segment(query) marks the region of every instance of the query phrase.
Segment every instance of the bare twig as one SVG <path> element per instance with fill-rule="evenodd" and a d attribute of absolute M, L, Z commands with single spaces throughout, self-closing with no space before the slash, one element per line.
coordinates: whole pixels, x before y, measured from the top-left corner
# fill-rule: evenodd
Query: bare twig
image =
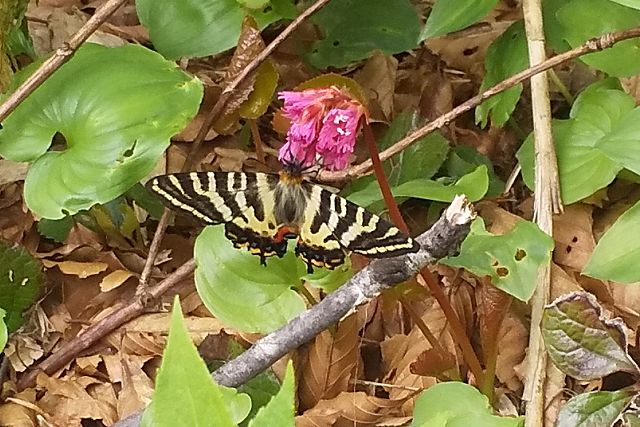
<path fill-rule="evenodd" d="M 148 293 L 149 278 L 163 239 L 165 231 L 172 213 L 169 209 L 165 208 L 159 221 L 152 241 L 150 245 L 148 255 L 146 259 L 144 267 L 140 277 L 139 283 L 136 290 L 136 296 L 143 299 L 141 300 L 146 303 L 149 300 Z"/>
<path fill-rule="evenodd" d="M 410 135 L 399 141 L 379 154 L 382 161 L 383 161 L 402 151 L 413 143 L 437 129 L 441 128 L 466 112 L 474 108 L 490 97 L 523 82 L 531 77 L 558 65 L 583 55 L 605 49 L 620 41 L 632 38 L 640 37 L 640 27 L 604 35 L 590 40 L 576 48 L 548 59 L 508 78 L 483 92 L 469 99 L 455 108 L 440 116 Z M 324 182 L 341 182 L 362 176 L 371 173 L 372 164 L 371 159 L 343 171 L 335 172 L 322 170 L 318 175 L 318 180 Z"/>
<path fill-rule="evenodd" d="M 546 71 L 531 77 L 532 111 L 534 129 L 535 167 L 534 218 L 543 232 L 552 235 L 553 229 L 553 213 L 560 213 L 562 209 L 557 163 L 552 131 L 548 81 Z M 526 415 L 525 426 L 530 427 L 544 427 L 544 409 L 545 403 L 544 388 L 547 364 L 547 352 L 545 351 L 540 326 L 544 307 L 548 302 L 550 290 L 550 264 L 541 267 L 537 277 L 537 284 L 531 303 L 531 317 L 526 382 L 523 398 L 526 402 Z M 541 0 L 524 0 L 523 4 L 525 27 L 529 53 L 529 61 L 532 66 L 545 62 L 546 56 Z"/>
<path fill-rule="evenodd" d="M 383 291 L 414 276 L 420 269 L 442 257 L 456 253 L 462 240 L 466 237 L 475 214 L 464 196 L 458 196 L 431 229 L 424 233 L 416 239 L 421 245 L 421 249 L 418 253 L 387 259 L 376 260 L 360 271 L 346 283 L 317 304 L 297 316 L 284 326 L 257 341 L 251 348 L 213 373 L 214 380 L 219 384 L 232 387 L 242 384 L 269 367 L 284 355 L 305 343 L 337 322 L 356 307 L 367 302 L 376 297 Z M 138 427 L 142 413 L 138 412 L 116 423 L 113 427 Z"/>
<path fill-rule="evenodd" d="M 38 373 L 43 372 L 49 375 L 64 366 L 81 352 L 89 347 L 106 335 L 130 320 L 142 314 L 145 310 L 144 304 L 137 298 L 128 303 L 123 303 L 113 308 L 112 313 L 91 326 L 74 338 L 64 344 L 56 351 L 34 368 L 19 381 L 18 388 L 22 389 L 33 386 Z M 194 271 L 195 262 L 192 258 L 158 284 L 150 289 L 149 293 L 152 298 L 158 298 L 174 285 L 187 277 Z"/>
<path fill-rule="evenodd" d="M 0 122 L 6 119 L 9 114 L 29 95 L 36 89 L 50 76 L 66 62 L 70 59 L 83 42 L 87 40 L 91 34 L 95 32 L 105 20 L 127 0 L 109 0 L 100 8 L 93 15 L 72 37 L 49 58 L 3 102 L 0 106 Z"/>

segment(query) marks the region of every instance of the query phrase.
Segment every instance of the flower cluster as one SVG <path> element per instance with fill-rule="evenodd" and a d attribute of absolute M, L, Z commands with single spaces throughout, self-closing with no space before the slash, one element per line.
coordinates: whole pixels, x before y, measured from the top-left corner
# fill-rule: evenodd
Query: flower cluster
<path fill-rule="evenodd" d="M 296 162 L 306 167 L 314 164 L 317 157 L 321 158 L 323 167 L 332 170 L 342 170 L 348 166 L 351 154 L 353 153 L 359 124 L 365 110 L 362 104 L 335 86 L 317 89 L 309 89 L 301 91 L 284 91 L 279 93 L 279 98 L 285 102 L 281 113 L 292 122 L 287 134 L 287 143 L 279 150 L 279 160 L 283 162 Z"/>

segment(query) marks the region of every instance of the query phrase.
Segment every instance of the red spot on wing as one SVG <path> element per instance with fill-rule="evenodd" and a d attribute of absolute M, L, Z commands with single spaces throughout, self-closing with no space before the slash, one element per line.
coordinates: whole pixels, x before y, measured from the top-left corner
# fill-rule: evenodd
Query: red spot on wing
<path fill-rule="evenodd" d="M 292 237 L 299 235 L 299 231 L 296 227 L 292 227 L 284 226 L 280 228 L 279 228 L 276 234 L 273 238 L 273 240 L 277 243 L 279 243 L 283 241 L 288 238 L 294 238 Z"/>

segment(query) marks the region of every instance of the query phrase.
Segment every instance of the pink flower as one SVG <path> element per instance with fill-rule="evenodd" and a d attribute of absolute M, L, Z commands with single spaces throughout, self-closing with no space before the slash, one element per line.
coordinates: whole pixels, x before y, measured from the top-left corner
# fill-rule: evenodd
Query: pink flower
<path fill-rule="evenodd" d="M 364 107 L 356 100 L 336 87 L 332 86 L 328 88 L 303 90 L 299 92 L 291 91 L 284 91 L 279 93 L 279 99 L 284 100 L 283 115 L 292 121 L 287 136 L 287 143 L 279 150 L 279 160 L 288 163 L 294 162 L 299 163 L 304 167 L 314 165 L 317 156 L 321 157 L 323 166 L 336 171 L 348 167 L 350 157 L 353 152 L 360 120 L 364 112 Z"/>

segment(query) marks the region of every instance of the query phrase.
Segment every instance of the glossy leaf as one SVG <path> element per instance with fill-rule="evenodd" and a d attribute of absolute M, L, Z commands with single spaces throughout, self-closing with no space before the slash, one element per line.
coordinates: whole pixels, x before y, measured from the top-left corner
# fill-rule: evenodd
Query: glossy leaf
<path fill-rule="evenodd" d="M 479 91 L 483 91 L 503 80 L 527 68 L 529 63 L 527 43 L 524 30 L 524 25 L 522 21 L 517 21 L 512 25 L 490 45 L 485 56 L 485 75 Z M 508 120 L 514 110 L 522 92 L 523 86 L 519 84 L 496 95 L 485 101 L 477 107 L 475 113 L 476 121 L 482 128 L 486 127 L 490 114 L 492 124 L 501 128 Z"/>
<path fill-rule="evenodd" d="M 457 195 L 464 194 L 469 200 L 474 201 L 480 200 L 487 192 L 489 179 L 486 166 L 480 165 L 472 172 L 451 183 L 447 183 L 442 180 L 437 181 L 425 179 L 417 179 L 409 181 L 392 188 L 392 193 L 394 197 L 412 197 L 436 201 L 449 202 Z M 347 198 L 351 201 L 361 206 L 366 207 L 382 199 L 382 195 L 376 181 L 363 190 L 350 194 Z"/>
<path fill-rule="evenodd" d="M 317 13 L 312 19 L 323 31 L 326 38 L 313 44 L 312 51 L 305 57 L 314 66 L 322 69 L 331 66 L 339 68 L 346 66 L 353 62 L 367 57 L 374 51 L 378 50 L 386 54 L 393 54 L 412 49 L 417 46 L 420 29 L 420 20 L 413 5 L 407 0 L 340 0 L 331 2 Z"/>
<path fill-rule="evenodd" d="M 424 28 L 420 35 L 420 41 L 463 29 L 477 22 L 489 13 L 497 3 L 497 0 L 437 0 L 430 13 Z"/>
<path fill-rule="evenodd" d="M 151 404 L 145 411 L 141 425 L 145 427 L 192 426 L 209 425 L 213 422 L 219 427 L 234 427 L 249 414 L 251 403 L 249 396 L 239 393 L 234 389 L 217 385 L 212 379 L 204 362 L 200 357 L 190 338 L 183 319 L 178 297 L 175 298 L 172 313 L 170 331 L 162 362 L 156 378 L 156 386 Z"/>
<path fill-rule="evenodd" d="M 600 378 L 617 371 L 625 371 L 638 374 L 638 368 L 627 352 L 627 341 L 621 320 L 607 320 L 602 315 L 602 310 L 595 298 L 590 294 L 582 292 L 565 295 L 557 299 L 545 309 L 542 322 L 542 333 L 549 356 L 556 366 L 564 373 L 577 379 L 586 381 Z"/>
<path fill-rule="evenodd" d="M 40 295 L 42 283 L 41 267 L 40 263 L 21 247 L 0 241 L 0 307 L 6 311 L 5 322 L 10 333 L 16 330 L 23 324 L 23 312 L 32 306 Z"/>
<path fill-rule="evenodd" d="M 177 2 L 172 0 L 136 0 L 136 8 L 141 23 L 147 27 L 155 48 L 168 59 L 177 59 L 181 57 L 200 57 L 217 54 L 233 47 L 237 44 L 244 16 L 248 13 L 256 20 L 261 29 L 272 23 L 282 19 L 293 19 L 297 13 L 290 0 L 273 0 L 263 10 L 248 10 L 235 0 L 182 0 Z"/>
<path fill-rule="evenodd" d="M 271 400 L 268 404 L 261 408 L 256 416 L 250 421 L 249 426 L 254 427 L 270 426 L 271 427 L 290 427 L 295 425 L 295 405 L 294 401 L 295 397 L 295 378 L 292 361 L 290 361 L 287 366 L 286 374 L 280 390 Z"/>
<path fill-rule="evenodd" d="M 452 266 L 465 268 L 479 277 L 490 276 L 492 284 L 509 294 L 523 301 L 528 301 L 535 289 L 537 275 L 539 268 L 549 262 L 554 243 L 551 237 L 541 231 L 536 224 L 523 220 L 518 222 L 511 231 L 502 235 L 494 235 L 486 232 L 483 220 L 479 219 L 472 223 L 471 231 L 463 243 L 458 256 L 444 259 L 443 263 Z"/>
<path fill-rule="evenodd" d="M 640 256 L 640 201 L 620 216 L 617 220 L 600 239 L 585 268 L 583 274 L 600 279 L 626 283 L 632 283 L 640 281 L 640 271 L 630 267 L 636 265 Z"/>
<path fill-rule="evenodd" d="M 0 154 L 8 159 L 33 162 L 26 177 L 24 193 L 27 206 L 43 218 L 58 219 L 100 203 L 105 203 L 121 195 L 151 171 L 169 144 L 169 138 L 180 131 L 197 112 L 202 95 L 202 84 L 156 53 L 137 45 L 129 45 L 113 49 L 85 43 L 75 56 L 21 104 L 3 123 L 3 128 L 0 132 Z M 55 134 L 64 136 L 66 147 L 62 150 L 47 152 Z M 17 76 L 16 84 L 25 79 L 34 68 L 29 68 Z"/>
<path fill-rule="evenodd" d="M 4 349 L 7 343 L 8 337 L 8 329 L 7 327 L 4 319 L 6 315 L 6 311 L 1 308 L 0 309 L 0 351 L 1 353 Z"/>
<path fill-rule="evenodd" d="M 615 422 L 619 419 L 623 412 L 631 403 L 638 394 L 638 390 L 633 387 L 629 387 L 614 391 L 596 391 L 577 395 L 572 398 L 560 409 L 555 427 L 598 427 L 613 426 Z"/>
<path fill-rule="evenodd" d="M 278 328 L 305 309 L 305 303 L 291 287 L 299 283 L 301 278 L 306 272 L 305 267 L 295 256 L 291 250 L 282 258 L 272 257 L 267 260 L 267 267 L 260 265 L 260 259 L 247 251 L 234 248 L 231 242 L 224 237 L 223 226 L 211 226 L 204 229 L 196 240 L 195 249 L 195 258 L 197 266 L 195 277 L 197 290 L 206 307 L 218 318 L 228 326 L 244 331 L 267 333 Z"/>
<path fill-rule="evenodd" d="M 632 97 L 623 92 L 615 80 L 609 79 L 592 85 L 580 94 L 572 108 L 569 120 L 553 120 L 552 127 L 557 154 L 562 196 L 563 201 L 569 204 L 589 196 L 598 190 L 607 186 L 625 166 L 633 171 L 640 171 L 640 166 L 636 163 L 640 157 L 640 147 L 632 135 L 640 131 L 640 111 Z M 533 186 L 533 140 L 531 134 L 520 149 L 517 155 L 522 167 L 525 182 L 531 189 Z"/>
<path fill-rule="evenodd" d="M 524 421 L 523 417 L 502 417 L 494 415 L 490 404 L 487 398 L 472 386 L 461 382 L 447 382 L 434 385 L 425 390 L 416 401 L 412 423 L 412 427 L 466 427 L 470 426 L 477 427 L 519 427 L 523 425 Z"/>
<path fill-rule="evenodd" d="M 590 39 L 606 33 L 615 32 L 640 26 L 640 11 L 623 6 L 610 0 L 571 0 L 556 12 L 556 17 L 564 29 L 563 36 L 570 46 L 575 48 Z M 612 47 L 603 51 L 581 56 L 579 59 L 588 65 L 603 71 L 612 76 L 620 77 L 634 75 L 640 73 L 640 56 L 638 52 L 640 48 L 640 39 L 629 39 L 616 44 Z"/>

